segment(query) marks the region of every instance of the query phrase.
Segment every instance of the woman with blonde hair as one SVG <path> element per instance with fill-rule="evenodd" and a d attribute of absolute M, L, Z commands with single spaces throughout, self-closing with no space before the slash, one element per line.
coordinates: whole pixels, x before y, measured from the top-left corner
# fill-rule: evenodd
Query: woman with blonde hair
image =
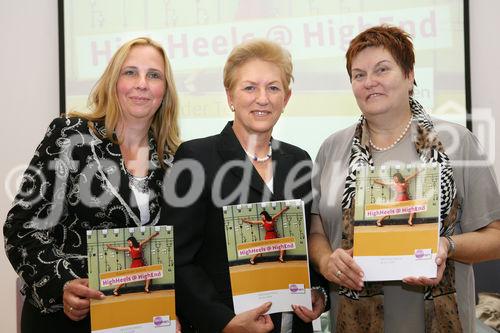
<path fill-rule="evenodd" d="M 154 225 L 159 222 L 163 178 L 180 141 L 177 121 L 178 109 L 177 95 L 169 62 L 161 46 L 150 38 L 142 37 L 127 42 L 117 50 L 89 97 L 90 114 L 73 113 L 70 117 L 61 117 L 52 121 L 29 166 L 23 176 L 20 190 L 8 215 L 4 228 L 6 253 L 14 268 L 25 283 L 24 290 L 26 295 L 21 322 L 22 332 L 89 332 L 89 299 L 105 297 L 100 291 L 89 289 L 87 279 L 86 230 Z"/>
<path fill-rule="evenodd" d="M 176 297 L 178 314 L 182 322 L 184 332 L 279 332 L 289 330 L 295 332 L 312 332 L 310 322 L 321 314 L 325 308 L 326 299 L 315 279 L 311 284 L 319 288 L 312 291 L 313 305 L 312 310 L 301 306 L 294 306 L 295 317 L 290 313 L 266 315 L 271 307 L 270 301 L 252 310 L 238 314 L 234 314 L 229 274 L 222 206 L 256 202 L 306 198 L 311 192 L 310 181 L 311 162 L 308 153 L 295 146 L 279 141 L 272 137 L 273 128 L 281 116 L 291 95 L 292 65 L 290 54 L 276 43 L 261 39 L 252 39 L 235 47 L 230 54 L 224 68 L 224 82 L 228 105 L 235 116 L 218 135 L 186 142 L 179 147 L 172 174 L 179 174 L 176 184 L 176 193 L 182 197 L 191 187 L 203 183 L 197 180 L 201 173 L 205 175 L 201 193 L 192 203 L 168 207 L 166 217 L 176 228 Z M 177 173 L 177 167 L 182 168 L 190 162 L 203 167 L 205 171 L 191 175 L 187 172 Z M 310 203 L 306 201 L 306 211 L 309 211 Z M 167 203 L 171 203 L 167 195 Z"/>

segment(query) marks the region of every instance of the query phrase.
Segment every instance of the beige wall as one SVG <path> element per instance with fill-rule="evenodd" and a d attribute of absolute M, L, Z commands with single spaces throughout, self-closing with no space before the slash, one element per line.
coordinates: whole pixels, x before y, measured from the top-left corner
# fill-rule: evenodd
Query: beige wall
<path fill-rule="evenodd" d="M 5 189 L 6 177 L 14 168 L 29 162 L 35 149 L 43 135 L 50 119 L 58 115 L 59 110 L 57 18 L 57 0 L 34 1 L 30 0 L 0 0 L 0 108 L 2 116 L 0 127 L 0 136 L 1 140 L 0 151 L 1 160 L 0 167 L 0 223 L 2 227 L 12 199 L 7 196 Z M 15 289 L 15 281 L 16 275 L 6 257 L 3 246 L 0 246 L 0 293 L 2 300 L 0 304 L 0 331 L 8 333 L 16 332 Z M 0 238 L 3 245 L 3 232 Z"/>
<path fill-rule="evenodd" d="M 2 113 L 2 121 L 0 127 L 1 144 L 0 149 L 0 221 L 4 221 L 11 201 L 5 190 L 6 176 L 14 169 L 21 165 L 28 163 L 51 118 L 57 116 L 59 108 L 58 73 L 57 0 L 0 0 L 0 109 Z M 498 91 L 500 73 L 496 60 L 500 54 L 500 44 L 496 42 L 500 33 L 500 22 L 497 17 L 500 7 L 500 0 L 471 0 L 471 46 L 472 92 L 473 108 L 488 108 L 494 113 L 500 111 L 500 95 Z M 15 293 L 15 274 L 7 260 L 2 246 L 0 252 L 0 293 L 2 300 L 0 304 L 0 332 L 16 332 Z M 497 138 L 495 146 L 496 157 L 495 164 L 497 175 L 500 175 L 500 138 Z M 495 126 L 500 130 L 500 123 Z M 0 238 L 3 244 L 3 234 Z"/>

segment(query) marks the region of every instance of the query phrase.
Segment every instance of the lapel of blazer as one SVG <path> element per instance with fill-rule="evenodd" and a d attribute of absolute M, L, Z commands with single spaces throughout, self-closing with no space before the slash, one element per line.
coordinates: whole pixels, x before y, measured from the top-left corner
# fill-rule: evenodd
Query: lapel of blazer
<path fill-rule="evenodd" d="M 271 144 L 272 146 L 273 170 L 273 187 L 274 191 L 273 200 L 282 200 L 286 198 L 284 192 L 286 179 L 290 170 L 294 167 L 294 162 L 292 154 L 285 152 L 282 148 L 281 142 L 273 139 Z"/>
<path fill-rule="evenodd" d="M 116 187 L 116 190 L 122 190 L 124 186 L 123 185 L 128 183 L 127 175 L 122 162 L 122 157 L 119 145 L 114 143 L 105 137 L 105 131 L 104 124 L 100 122 L 94 122 L 95 128 L 98 134 L 96 134 L 91 130 L 89 131 L 93 139 L 90 143 L 92 154 L 99 166 L 99 170 L 104 178 L 112 184 Z M 117 177 L 117 176 L 111 173 L 119 173 L 119 184 L 112 183 L 112 178 Z"/>
<path fill-rule="evenodd" d="M 157 152 L 157 143 L 151 130 L 148 134 L 149 160 L 149 176 L 150 174 L 149 183 L 149 187 L 154 188 L 158 186 L 158 180 L 163 181 L 164 170 L 163 169 L 160 162 L 160 159 Z M 165 164 L 165 168 L 169 168 L 173 166 L 174 157 L 169 151 L 165 150 L 162 159 Z"/>
<path fill-rule="evenodd" d="M 140 214 L 129 186 L 129 180 L 122 157 L 119 145 L 111 141 L 104 137 L 105 133 L 104 124 L 96 122 L 94 124 L 99 135 L 97 135 L 91 130 L 89 131 L 93 139 L 90 143 L 92 154 L 98 165 L 97 173 L 99 173 L 102 183 L 106 185 L 106 189 L 113 195 L 126 210 L 133 222 L 137 225 L 141 225 Z M 117 176 L 120 182 L 116 185 L 113 181 Z M 113 162 L 111 168 L 109 168 L 109 161 Z M 118 176 L 110 174 L 118 172 Z"/>
<path fill-rule="evenodd" d="M 261 197 L 268 198 L 272 198 L 272 194 L 262 179 L 249 160 L 241 145 L 233 132 L 232 127 L 233 122 L 230 120 L 221 133 L 217 148 L 222 159 L 222 165 L 223 165 L 232 161 L 243 161 L 247 167 L 251 168 L 250 187 L 251 188 L 259 193 Z M 240 167 L 232 167 L 228 172 L 232 173 L 240 182 L 244 176 L 244 170 Z"/>
<path fill-rule="evenodd" d="M 151 131 L 150 130 L 148 139 L 149 147 L 149 161 L 148 186 L 150 190 L 149 206 L 150 212 L 150 223 L 147 225 L 156 225 L 159 221 L 161 209 L 161 194 L 163 187 L 163 183 L 165 172 L 161 165 L 157 151 L 157 144 Z M 171 168 L 173 160 L 173 155 L 164 151 L 163 160 L 165 163 L 165 168 Z"/>

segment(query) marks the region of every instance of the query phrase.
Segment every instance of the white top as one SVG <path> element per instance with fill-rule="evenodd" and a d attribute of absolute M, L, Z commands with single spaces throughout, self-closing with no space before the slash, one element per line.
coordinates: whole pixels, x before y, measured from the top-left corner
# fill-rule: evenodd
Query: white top
<path fill-rule="evenodd" d="M 137 177 L 130 175 L 128 176 L 132 178 L 129 184 L 136 201 L 140 214 L 141 225 L 147 224 L 150 220 L 150 213 L 149 206 L 150 192 L 147 186 L 147 177 Z"/>
<path fill-rule="evenodd" d="M 291 312 L 283 312 L 282 314 L 281 325 L 281 329 L 280 333 L 292 333 L 293 323 L 293 313 Z"/>
<path fill-rule="evenodd" d="M 266 185 L 272 193 L 274 192 L 273 189 L 273 181 L 274 177 L 270 177 L 272 178 L 267 182 L 265 183 Z"/>

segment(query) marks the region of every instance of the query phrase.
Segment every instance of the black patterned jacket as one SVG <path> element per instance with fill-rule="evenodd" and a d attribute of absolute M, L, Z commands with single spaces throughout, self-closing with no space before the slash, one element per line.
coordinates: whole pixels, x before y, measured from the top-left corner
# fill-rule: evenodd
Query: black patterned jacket
<path fill-rule="evenodd" d="M 105 138 L 105 129 L 103 123 L 93 123 L 95 131 L 89 129 L 90 122 L 80 118 L 61 118 L 53 120 L 22 178 L 20 189 L 8 214 L 4 227 L 5 247 L 6 253 L 14 268 L 25 283 L 24 288 L 28 301 L 45 313 L 55 312 L 62 309 L 62 287 L 66 281 L 87 276 L 86 243 L 86 230 L 97 229 L 121 227 L 134 227 L 140 225 L 140 213 L 129 185 L 129 178 L 120 151 L 119 145 Z M 150 169 L 148 177 L 148 183 L 150 191 L 150 226 L 159 222 L 161 191 L 165 172 L 159 164 L 155 141 L 150 134 L 149 142 L 150 156 Z M 172 158 L 165 158 L 166 164 L 170 166 Z"/>

